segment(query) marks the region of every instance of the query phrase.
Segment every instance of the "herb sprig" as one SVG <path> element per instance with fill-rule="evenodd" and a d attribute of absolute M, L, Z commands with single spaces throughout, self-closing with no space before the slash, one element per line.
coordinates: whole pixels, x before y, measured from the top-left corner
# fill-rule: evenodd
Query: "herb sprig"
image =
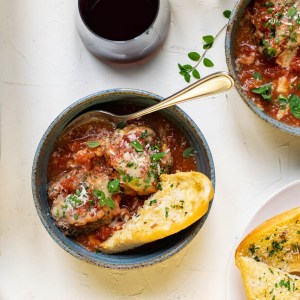
<path fill-rule="evenodd" d="M 208 58 L 205 57 L 207 53 L 208 50 L 211 49 L 215 41 L 225 29 L 227 27 L 227 23 L 215 36 L 211 35 L 206 35 L 202 37 L 202 39 L 204 43 L 203 47 L 204 51 L 201 56 L 197 51 L 189 52 L 188 55 L 187 55 L 189 59 L 197 63 L 193 66 L 190 64 L 185 64 L 183 65 L 178 63 L 179 73 L 184 79 L 187 83 L 189 83 L 192 77 L 198 80 L 201 76 L 198 70 L 197 69 L 202 62 L 205 67 L 209 68 L 214 66 L 214 65 L 213 61 Z M 226 10 L 222 13 L 225 18 L 229 18 L 231 14 L 231 10 Z"/>

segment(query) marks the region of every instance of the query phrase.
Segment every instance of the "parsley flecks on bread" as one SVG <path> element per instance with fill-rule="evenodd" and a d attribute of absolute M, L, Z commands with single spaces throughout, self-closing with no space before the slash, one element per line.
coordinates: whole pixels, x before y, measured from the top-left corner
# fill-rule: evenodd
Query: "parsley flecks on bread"
<path fill-rule="evenodd" d="M 128 222 L 124 224 L 122 229 L 116 232 L 101 245 L 101 251 L 108 253 L 115 253 L 125 251 L 176 233 L 186 228 L 202 217 L 207 211 L 214 192 L 211 181 L 204 174 L 197 172 L 178 172 L 174 174 L 162 174 L 160 177 L 161 188 L 154 194 L 145 201 L 143 206 L 139 208 L 136 214 Z"/>
<path fill-rule="evenodd" d="M 261 262 L 258 262 L 251 258 L 239 256 L 237 259 L 237 263 L 240 269 L 242 276 L 243 282 L 247 297 L 250 300 L 254 299 L 279 300 L 300 300 L 300 277 L 291 275 L 277 268 L 273 267 Z"/>
<path fill-rule="evenodd" d="M 300 206 L 275 216 L 263 223 L 246 236 L 242 242 L 241 242 L 236 251 L 236 258 L 243 256 L 250 257 L 258 261 L 266 263 L 270 266 L 279 268 L 284 271 L 289 272 L 300 272 Z M 239 260 L 237 260 L 238 265 Z"/>

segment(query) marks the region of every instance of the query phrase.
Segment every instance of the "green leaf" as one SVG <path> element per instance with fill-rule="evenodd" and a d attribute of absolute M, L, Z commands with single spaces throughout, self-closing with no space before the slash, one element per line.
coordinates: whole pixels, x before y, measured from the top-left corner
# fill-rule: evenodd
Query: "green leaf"
<path fill-rule="evenodd" d="M 93 193 L 96 198 L 98 198 L 99 202 L 100 207 L 101 206 L 104 206 L 106 203 L 106 196 L 104 192 L 99 190 L 94 190 Z"/>
<path fill-rule="evenodd" d="M 99 146 L 100 146 L 100 142 L 98 141 L 87 141 L 86 144 L 89 148 L 95 148 Z"/>
<path fill-rule="evenodd" d="M 291 7 L 290 7 L 286 15 L 287 15 L 288 18 L 292 19 L 297 13 L 297 9 L 293 6 Z"/>
<path fill-rule="evenodd" d="M 157 162 L 158 161 L 163 157 L 164 157 L 166 153 L 165 152 L 161 152 L 159 153 L 158 153 L 151 155 L 151 159 L 153 162 Z"/>
<path fill-rule="evenodd" d="M 115 179 L 108 182 L 108 191 L 111 193 L 115 193 L 120 191 L 120 186 L 119 188 L 120 181 L 119 179 Z"/>
<path fill-rule="evenodd" d="M 178 62 L 178 67 L 180 71 L 185 71 L 184 67 L 180 64 Z"/>
<path fill-rule="evenodd" d="M 151 199 L 149 205 L 151 206 L 156 203 L 157 203 L 157 200 L 155 199 L 152 200 Z"/>
<path fill-rule="evenodd" d="M 140 136 L 140 138 L 144 138 L 149 136 L 149 133 L 146 129 Z"/>
<path fill-rule="evenodd" d="M 195 68 L 192 72 L 193 77 L 196 79 L 200 79 L 200 75 L 198 71 L 197 71 Z"/>
<path fill-rule="evenodd" d="M 275 48 L 269 47 L 267 47 L 263 49 L 263 53 L 266 58 L 270 60 L 276 56 L 277 52 Z"/>
<path fill-rule="evenodd" d="M 190 147 L 188 148 L 186 148 L 183 152 L 183 157 L 186 158 L 195 153 L 193 152 L 195 151 L 194 148 Z"/>
<path fill-rule="evenodd" d="M 289 97 L 289 102 L 290 110 L 293 116 L 297 118 L 298 119 L 300 119 L 300 99 L 297 95 L 293 94 Z"/>
<path fill-rule="evenodd" d="M 143 147 L 137 140 L 133 140 L 135 141 L 130 142 L 130 146 L 131 146 L 138 152 L 143 152 Z"/>
<path fill-rule="evenodd" d="M 207 44 L 213 44 L 214 42 L 214 37 L 211 35 L 207 35 L 202 37 L 203 41 Z"/>
<path fill-rule="evenodd" d="M 286 97 L 280 94 L 278 97 L 278 100 L 280 104 L 280 110 L 285 110 L 287 105 L 289 101 L 290 100 Z"/>
<path fill-rule="evenodd" d="M 182 67 L 187 71 L 191 71 L 193 68 L 191 65 L 187 64 Z"/>
<path fill-rule="evenodd" d="M 262 78 L 262 77 L 261 73 L 257 72 L 256 72 L 252 74 L 252 77 L 257 80 L 261 80 Z"/>
<path fill-rule="evenodd" d="M 191 76 L 190 76 L 187 72 L 184 76 L 185 81 L 189 83 L 190 81 Z"/>
<path fill-rule="evenodd" d="M 189 54 L 188 52 L 188 56 L 191 60 L 195 61 L 199 61 L 200 57 L 200 54 L 196 52 L 190 52 Z"/>
<path fill-rule="evenodd" d="M 271 101 L 272 84 L 270 83 L 268 84 L 266 84 L 261 86 L 257 88 L 252 89 L 252 92 L 258 94 L 260 94 L 263 98 L 264 99 L 270 101 Z"/>
<path fill-rule="evenodd" d="M 203 44 L 203 49 L 208 49 L 212 47 L 212 44 L 205 44 L 204 46 Z"/>
<path fill-rule="evenodd" d="M 213 67 L 214 65 L 214 64 L 210 59 L 206 58 L 204 58 L 203 62 L 206 67 Z"/>
<path fill-rule="evenodd" d="M 225 10 L 223 13 L 223 15 L 224 17 L 229 19 L 231 15 L 231 11 L 229 10 Z"/>
<path fill-rule="evenodd" d="M 126 122 L 124 121 L 120 122 L 119 122 L 116 127 L 120 129 L 122 129 L 126 126 Z"/>
<path fill-rule="evenodd" d="M 184 76 L 189 73 L 186 71 L 180 71 L 179 74 L 183 76 Z"/>
<path fill-rule="evenodd" d="M 109 197 L 106 199 L 106 203 L 110 209 L 114 209 L 115 208 L 115 204 L 113 200 Z"/>
<path fill-rule="evenodd" d="M 203 47 L 203 49 L 208 49 L 212 47 L 213 46 L 214 40 L 215 38 L 211 35 L 205 35 L 207 36 L 203 36 L 202 38 L 205 43 L 206 43 Z"/>

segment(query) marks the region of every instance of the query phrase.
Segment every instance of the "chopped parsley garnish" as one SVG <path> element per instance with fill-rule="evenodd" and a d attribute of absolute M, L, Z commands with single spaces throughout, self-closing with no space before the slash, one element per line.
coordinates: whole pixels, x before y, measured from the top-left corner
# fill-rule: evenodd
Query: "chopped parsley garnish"
<path fill-rule="evenodd" d="M 289 101 L 290 110 L 292 114 L 292 115 L 298 119 L 300 119 L 300 98 L 296 95 L 292 94 L 291 96 L 290 94 Z"/>
<path fill-rule="evenodd" d="M 293 5 L 292 8 L 291 6 L 287 12 L 287 16 L 290 20 L 291 19 L 297 14 L 297 10 Z"/>
<path fill-rule="evenodd" d="M 182 156 L 183 154 L 183 158 L 187 158 L 193 154 L 194 154 L 195 151 L 194 148 L 190 147 L 188 148 L 187 148 L 184 150 Z"/>
<path fill-rule="evenodd" d="M 114 209 L 115 205 L 114 201 L 109 197 L 106 198 L 106 203 L 110 209 Z"/>
<path fill-rule="evenodd" d="M 169 214 L 169 208 L 167 207 L 165 207 L 165 217 L 168 218 Z"/>
<path fill-rule="evenodd" d="M 134 185 L 138 187 L 138 186 L 142 186 L 141 185 L 139 182 L 139 178 L 137 177 L 130 177 L 132 178 L 129 182 L 129 184 Z"/>
<path fill-rule="evenodd" d="M 278 98 L 278 100 L 280 104 L 280 108 L 281 110 L 285 110 L 286 108 L 287 103 L 288 105 L 288 98 L 283 96 L 284 95 L 279 95 Z"/>
<path fill-rule="evenodd" d="M 98 198 L 99 202 L 100 207 L 101 206 L 104 206 L 105 204 L 111 209 L 113 209 L 115 207 L 115 203 L 114 202 L 110 197 L 106 197 L 105 193 L 102 191 L 98 190 L 94 190 L 93 193 L 96 198 Z"/>
<path fill-rule="evenodd" d="M 98 198 L 99 202 L 100 207 L 101 206 L 104 206 L 106 203 L 106 196 L 104 192 L 99 190 L 94 190 L 93 193 L 96 198 Z"/>
<path fill-rule="evenodd" d="M 143 152 L 143 146 L 141 145 L 139 141 L 135 140 L 131 142 L 130 141 L 130 146 L 131 146 L 138 152 Z"/>
<path fill-rule="evenodd" d="M 151 154 L 151 159 L 153 162 L 157 162 L 158 161 L 163 157 L 164 157 L 166 153 L 164 152 L 159 152 L 161 153 L 156 153 L 152 155 Z"/>
<path fill-rule="evenodd" d="M 68 199 L 72 202 L 74 202 L 74 204 L 81 205 L 82 204 L 82 200 L 78 199 L 76 196 L 71 194 L 71 195 L 68 196 Z"/>
<path fill-rule="evenodd" d="M 76 212 L 73 216 L 75 220 L 78 220 L 79 217 L 77 213 Z"/>
<path fill-rule="evenodd" d="M 129 175 L 125 174 L 127 175 L 123 175 L 122 178 L 122 180 L 125 182 L 131 182 L 133 179 L 133 177 Z"/>
<path fill-rule="evenodd" d="M 145 137 L 149 136 L 149 134 L 147 130 L 145 130 L 140 136 L 141 138 L 145 138 Z"/>
<path fill-rule="evenodd" d="M 150 148 L 153 150 L 160 150 L 160 146 L 158 145 L 154 145 Z"/>
<path fill-rule="evenodd" d="M 256 244 L 252 244 L 251 246 L 250 244 L 249 250 L 252 255 L 255 253 L 256 249 L 259 249 L 254 245 Z"/>
<path fill-rule="evenodd" d="M 271 1 L 267 2 L 263 5 L 267 8 L 274 7 L 274 3 Z"/>
<path fill-rule="evenodd" d="M 120 185 L 119 187 L 120 181 L 119 179 L 115 179 L 108 182 L 108 191 L 111 193 L 116 193 L 120 191 Z"/>
<path fill-rule="evenodd" d="M 100 142 L 98 141 L 87 141 L 86 144 L 89 148 L 95 148 L 99 146 L 100 146 Z"/>
<path fill-rule="evenodd" d="M 276 49 L 271 47 L 267 47 L 263 49 L 263 53 L 268 60 L 269 58 L 269 60 L 275 57 L 277 53 Z"/>
<path fill-rule="evenodd" d="M 261 80 L 262 78 L 262 77 L 261 73 L 257 72 L 256 72 L 252 74 L 252 77 L 257 80 Z"/>
<path fill-rule="evenodd" d="M 157 203 L 157 200 L 155 199 L 152 200 L 151 199 L 149 205 L 151 206 L 156 203 Z"/>
<path fill-rule="evenodd" d="M 252 89 L 253 94 L 254 93 L 259 94 L 263 97 L 263 99 L 270 101 L 271 100 L 272 84 L 270 83 L 263 85 L 257 88 Z"/>
<path fill-rule="evenodd" d="M 122 121 L 124 122 L 119 122 L 116 127 L 120 129 L 121 129 L 125 128 L 126 124 L 126 122 Z"/>
<path fill-rule="evenodd" d="M 274 248 L 269 251 L 269 257 L 273 256 L 276 253 L 282 250 L 283 249 L 283 245 L 282 247 L 279 242 L 275 241 L 272 241 L 272 246 Z"/>
<path fill-rule="evenodd" d="M 280 279 L 279 285 L 280 287 L 284 287 L 288 289 L 289 292 L 291 288 L 290 285 L 290 281 L 288 278 L 286 282 L 285 279 L 282 279 L 281 281 Z"/>

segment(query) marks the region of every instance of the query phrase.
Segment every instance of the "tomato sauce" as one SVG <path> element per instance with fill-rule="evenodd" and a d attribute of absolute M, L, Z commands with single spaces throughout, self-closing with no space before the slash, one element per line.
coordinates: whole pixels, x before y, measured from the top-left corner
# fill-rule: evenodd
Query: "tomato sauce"
<path fill-rule="evenodd" d="M 292 126 L 300 126 L 300 52 L 298 49 L 297 34 L 299 27 L 297 16 L 293 11 L 297 11 L 292 1 L 267 1 L 253 1 L 246 10 L 245 14 L 240 23 L 238 29 L 234 52 L 237 73 L 242 86 L 249 98 L 253 100 L 255 104 L 273 118 Z"/>

